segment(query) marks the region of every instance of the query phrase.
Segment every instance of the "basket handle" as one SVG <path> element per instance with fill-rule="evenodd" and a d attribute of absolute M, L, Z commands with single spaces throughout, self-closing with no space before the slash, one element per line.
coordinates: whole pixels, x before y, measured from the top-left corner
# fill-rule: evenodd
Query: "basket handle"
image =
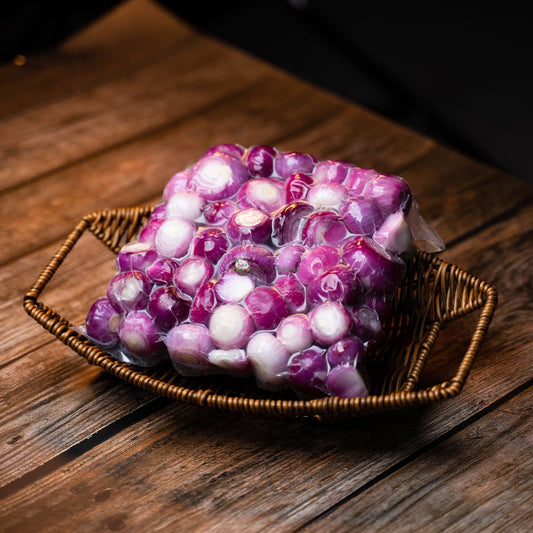
<path fill-rule="evenodd" d="M 66 257 L 70 252 L 83 234 L 93 221 L 91 215 L 85 215 L 80 221 L 63 242 L 41 273 L 38 278 L 29 290 L 24 296 L 24 307 L 27 312 L 35 306 L 37 299 L 63 262 Z"/>
<path fill-rule="evenodd" d="M 101 211 L 95 211 L 84 216 L 68 235 L 27 293 L 24 296 L 23 305 L 26 312 L 46 329 L 56 335 L 59 331 L 70 327 L 68 321 L 56 314 L 47 306 L 37 300 L 44 289 L 83 234 L 88 229 L 99 239 L 111 249 L 115 250 L 119 249 L 122 241 L 128 241 L 136 231 L 143 218 L 149 216 L 154 207 L 125 207 Z"/>
<path fill-rule="evenodd" d="M 455 374 L 449 381 L 445 381 L 438 386 L 418 391 L 419 394 L 433 392 L 438 388 L 438 393 L 446 398 L 451 398 L 460 393 L 471 370 L 481 343 L 486 334 L 497 305 L 498 297 L 495 287 L 487 283 L 482 282 L 479 288 L 481 292 L 482 303 L 481 312 L 468 346 L 458 367 Z"/>

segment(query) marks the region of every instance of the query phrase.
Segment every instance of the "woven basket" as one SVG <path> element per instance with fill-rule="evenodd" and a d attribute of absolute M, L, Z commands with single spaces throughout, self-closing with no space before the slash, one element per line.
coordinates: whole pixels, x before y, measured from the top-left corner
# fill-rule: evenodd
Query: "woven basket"
<path fill-rule="evenodd" d="M 152 209 L 148 207 L 132 207 L 95 212 L 86 215 L 67 237 L 24 298 L 24 307 L 28 314 L 46 329 L 88 361 L 121 379 L 142 388 L 179 401 L 231 411 L 286 418 L 313 417 L 321 420 L 353 418 L 362 415 L 421 405 L 452 398 L 460 392 L 471 369 L 477 352 L 494 312 L 497 302 L 497 294 L 495 288 L 437 257 L 421 252 L 408 264 L 407 273 L 395 296 L 392 316 L 385 326 L 386 336 L 381 348 L 369 359 L 368 370 L 373 384 L 369 397 L 343 399 L 336 396 L 309 400 L 300 400 L 291 391 L 271 392 L 259 389 L 253 380 L 216 376 L 198 378 L 184 377 L 175 372 L 169 362 L 150 369 L 142 369 L 116 360 L 76 331 L 71 323 L 38 299 L 42 291 L 81 236 L 87 229 L 115 253 L 127 242 L 133 239 L 148 219 Z M 446 323 L 479 309 L 481 310 L 468 346 L 454 377 L 430 388 L 416 389 L 420 375 L 440 331 Z"/>

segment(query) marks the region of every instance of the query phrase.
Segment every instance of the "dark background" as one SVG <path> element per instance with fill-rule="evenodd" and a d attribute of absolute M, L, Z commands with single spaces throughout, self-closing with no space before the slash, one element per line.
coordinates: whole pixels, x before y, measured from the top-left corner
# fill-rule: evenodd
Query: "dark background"
<path fill-rule="evenodd" d="M 522 178 L 533 181 L 532 147 L 533 103 L 533 39 L 529 3 L 512 1 L 496 4 L 481 2 L 439 2 L 389 1 L 361 2 L 345 0 L 235 0 L 224 2 L 186 2 L 162 0 L 158 2 L 204 32 L 226 41 L 316 84 L 462 151 L 471 156 L 504 169 Z M 23 0 L 0 7 L 0 60 L 9 62 L 17 54 L 32 55 L 55 45 L 118 5 L 119 1 L 43 2 Z"/>

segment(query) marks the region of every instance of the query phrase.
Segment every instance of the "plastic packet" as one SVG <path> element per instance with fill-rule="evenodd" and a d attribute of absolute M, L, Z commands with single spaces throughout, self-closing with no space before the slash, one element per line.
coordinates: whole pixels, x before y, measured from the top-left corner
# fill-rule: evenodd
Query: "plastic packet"
<path fill-rule="evenodd" d="M 338 161 L 320 161 L 308 154 L 282 151 L 266 146 L 217 145 L 206 152 L 195 164 L 171 177 L 164 190 L 162 199 L 135 240 L 125 245 L 116 257 L 117 273 L 109 282 L 106 295 L 94 302 L 80 331 L 119 360 L 147 367 L 168 359 L 181 375 L 227 374 L 240 377 L 254 376 L 259 386 L 268 389 L 292 387 L 302 397 L 325 395 L 352 397 L 367 395 L 370 387 L 364 361 L 383 337 L 383 325 L 391 311 L 391 299 L 405 271 L 405 263 L 419 249 L 432 252 L 444 249 L 438 233 L 422 219 L 408 183 L 402 178 Z"/>

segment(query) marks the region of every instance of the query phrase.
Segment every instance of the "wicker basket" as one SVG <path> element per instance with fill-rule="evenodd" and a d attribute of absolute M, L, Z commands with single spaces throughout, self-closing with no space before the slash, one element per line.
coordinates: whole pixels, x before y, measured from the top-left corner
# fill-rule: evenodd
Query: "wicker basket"
<path fill-rule="evenodd" d="M 385 328 L 387 333 L 381 349 L 370 358 L 368 368 L 373 384 L 370 396 L 363 398 L 351 398 L 327 397 L 309 400 L 299 400 L 291 391 L 269 392 L 257 388 L 253 379 L 241 379 L 219 376 L 200 378 L 181 377 L 168 362 L 147 370 L 117 361 L 73 329 L 73 324 L 37 299 L 81 236 L 87 229 L 115 253 L 127 242 L 133 239 L 150 215 L 152 207 L 132 207 L 90 213 L 83 218 L 62 244 L 24 298 L 24 308 L 32 318 L 88 361 L 123 380 L 158 394 L 181 401 L 231 411 L 288 418 L 299 417 L 313 417 L 321 420 L 351 418 L 361 415 L 426 404 L 454 397 L 461 391 L 496 307 L 497 295 L 495 288 L 454 266 L 426 253 L 420 253 L 409 263 L 406 276 L 396 295 L 392 316 Z M 458 319 L 478 309 L 481 311 L 467 349 L 453 379 L 425 389 L 417 389 L 420 374 L 440 331 L 447 322 Z"/>

